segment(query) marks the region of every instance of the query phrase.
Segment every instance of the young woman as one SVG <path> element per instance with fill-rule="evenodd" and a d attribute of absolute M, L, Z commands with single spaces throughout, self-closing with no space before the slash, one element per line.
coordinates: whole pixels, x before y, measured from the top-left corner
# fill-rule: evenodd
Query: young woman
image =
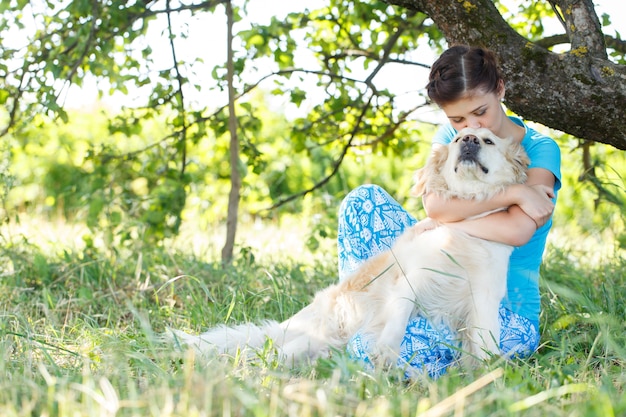
<path fill-rule="evenodd" d="M 537 349 L 539 341 L 540 296 L 538 287 L 539 271 L 547 236 L 552 224 L 551 218 L 560 185 L 560 150 L 553 140 L 528 126 L 520 118 L 507 116 L 501 104 L 505 94 L 505 83 L 499 71 L 495 56 L 491 51 L 482 48 L 459 45 L 446 50 L 432 66 L 427 87 L 429 98 L 442 109 L 450 121 L 435 134 L 432 147 L 446 146 L 460 129 L 467 127 L 486 127 L 500 137 L 520 142 L 531 159 L 526 183 L 509 187 L 506 191 L 490 200 L 470 203 L 466 200 L 443 200 L 436 195 L 427 194 L 423 198 L 424 208 L 429 217 L 419 222 L 380 187 L 373 185 L 361 186 L 347 195 L 340 208 L 338 238 L 339 272 L 341 280 L 352 272 L 366 259 L 390 248 L 397 237 L 410 226 L 422 231 L 433 228 L 442 223 L 461 229 L 474 236 L 515 246 L 510 262 L 507 280 L 508 292 L 500 307 L 500 353 L 506 357 L 527 357 Z M 409 374 L 426 372 L 433 377 L 441 376 L 458 356 L 458 341 L 449 328 L 437 328 L 423 317 L 417 315 L 409 321 L 399 354 L 398 365 L 405 368 Z M 351 355 L 368 363 L 369 341 L 366 334 L 357 333 L 347 346 Z M 509 209 L 474 220 L 464 220 L 474 215 L 502 207 Z"/>

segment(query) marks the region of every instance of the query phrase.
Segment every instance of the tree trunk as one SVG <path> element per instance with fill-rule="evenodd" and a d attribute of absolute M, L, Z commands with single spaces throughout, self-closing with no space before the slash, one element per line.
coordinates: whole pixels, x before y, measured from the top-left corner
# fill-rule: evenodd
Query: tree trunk
<path fill-rule="evenodd" d="M 228 124 L 230 136 L 230 161 L 231 189 L 229 194 L 227 220 L 226 241 L 221 253 L 222 263 L 229 263 L 232 259 L 238 221 L 238 211 L 240 198 L 241 180 L 239 168 L 239 145 L 237 131 L 237 123 L 235 109 L 235 92 L 233 84 L 234 73 L 233 50 L 233 26 L 234 20 L 231 0 L 225 2 L 227 18 L 227 79 L 229 103 L 228 102 L 229 114 Z"/>
<path fill-rule="evenodd" d="M 602 32 L 591 0 L 555 0 L 551 2 L 562 16 L 571 48 L 570 52 L 554 53 L 521 36 L 507 24 L 491 0 L 385 0 L 386 2 L 422 12 L 429 16 L 442 31 L 450 45 L 461 43 L 488 47 L 497 54 L 507 85 L 505 103 L 510 109 L 526 119 L 534 121 L 580 138 L 611 145 L 622 150 L 626 150 L 626 66 L 608 61 Z"/>

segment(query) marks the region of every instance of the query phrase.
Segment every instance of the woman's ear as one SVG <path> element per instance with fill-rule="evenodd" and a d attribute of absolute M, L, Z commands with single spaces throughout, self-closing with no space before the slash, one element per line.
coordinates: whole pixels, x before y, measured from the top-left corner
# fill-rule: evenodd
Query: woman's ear
<path fill-rule="evenodd" d="M 504 80 L 500 79 L 498 83 L 497 94 L 499 100 L 502 101 L 504 100 L 505 94 L 506 88 L 505 90 L 505 85 Z"/>

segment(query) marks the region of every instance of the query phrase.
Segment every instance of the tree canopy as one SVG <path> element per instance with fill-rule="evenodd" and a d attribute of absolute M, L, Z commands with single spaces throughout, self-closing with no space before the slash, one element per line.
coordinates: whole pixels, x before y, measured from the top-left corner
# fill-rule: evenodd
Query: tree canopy
<path fill-rule="evenodd" d="M 317 9 L 291 13 L 286 19 L 274 19 L 268 24 L 251 24 L 250 30 L 239 30 L 235 71 L 239 78 L 266 57 L 274 61 L 279 70 L 264 75 L 276 79 L 313 74 L 328 85 L 342 83 L 342 90 L 373 86 L 372 80 L 383 66 L 401 62 L 407 65 L 429 65 L 410 56 L 422 39 L 437 51 L 444 45 L 443 41 L 484 45 L 497 52 L 508 82 L 507 106 L 522 116 L 577 137 L 626 149 L 626 120 L 623 116 L 626 100 L 625 44 L 617 34 L 603 34 L 601 24 L 610 22 L 611 16 L 597 17 L 592 0 L 572 1 L 521 2 L 518 10 L 507 10 L 504 4 L 490 0 L 455 1 L 417 0 L 387 0 L 400 8 L 390 8 L 379 1 L 357 2 L 333 0 Z M 81 85 L 89 75 L 106 82 L 109 91 L 128 92 L 132 86 L 150 86 L 149 100 L 143 103 L 144 111 L 159 110 L 166 105 L 180 111 L 185 105 L 184 86 L 206 90 L 225 89 L 225 64 L 214 67 L 211 83 L 204 74 L 194 74 L 194 59 L 182 61 L 176 41 L 190 36 L 184 21 L 194 15 L 221 13 L 219 6 L 230 2 L 226 0 L 198 1 L 136 1 L 114 0 L 99 2 L 76 0 L 61 2 L 34 2 L 11 0 L 1 6 L 0 34 L 13 42 L 3 42 L 2 54 L 0 102 L 8 110 L 1 131 L 5 133 L 34 113 L 50 111 L 64 117 L 62 97 L 69 84 Z M 171 66 L 157 69 L 155 52 L 146 41 L 149 26 L 159 17 L 167 18 L 166 35 L 170 41 Z M 315 52 L 319 65 L 295 66 L 294 53 L 299 42 Z M 543 19 L 556 17 L 563 23 L 562 34 L 544 36 Z M 307 91 L 289 86 L 281 90 L 297 105 L 307 96 Z M 380 67 L 361 79 L 350 79 L 352 68 L 375 65 Z M 183 124 L 184 113 L 173 119 L 178 127 L 206 121 L 200 110 Z M 246 14 L 249 1 L 234 4 L 236 21 L 254 18 Z M 511 17 L 520 14 L 528 18 L 528 25 L 508 23 L 503 16 Z M 238 93 L 241 97 L 254 86 L 248 77 L 248 83 L 238 83 Z M 195 39 L 201 50 L 215 47 Z M 555 47 L 569 46 L 564 52 L 554 52 Z M 219 110 L 219 104 L 206 110 Z"/>

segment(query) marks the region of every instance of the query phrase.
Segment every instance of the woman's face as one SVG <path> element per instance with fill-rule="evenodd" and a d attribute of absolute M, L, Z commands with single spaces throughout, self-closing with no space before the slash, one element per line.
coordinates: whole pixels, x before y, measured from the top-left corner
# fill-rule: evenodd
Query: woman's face
<path fill-rule="evenodd" d="M 456 130 L 460 130 L 466 127 L 477 128 L 488 128 L 499 137 L 503 132 L 506 117 L 500 101 L 504 96 L 504 89 L 499 93 L 477 93 L 441 107 L 448 118 L 451 124 Z"/>

